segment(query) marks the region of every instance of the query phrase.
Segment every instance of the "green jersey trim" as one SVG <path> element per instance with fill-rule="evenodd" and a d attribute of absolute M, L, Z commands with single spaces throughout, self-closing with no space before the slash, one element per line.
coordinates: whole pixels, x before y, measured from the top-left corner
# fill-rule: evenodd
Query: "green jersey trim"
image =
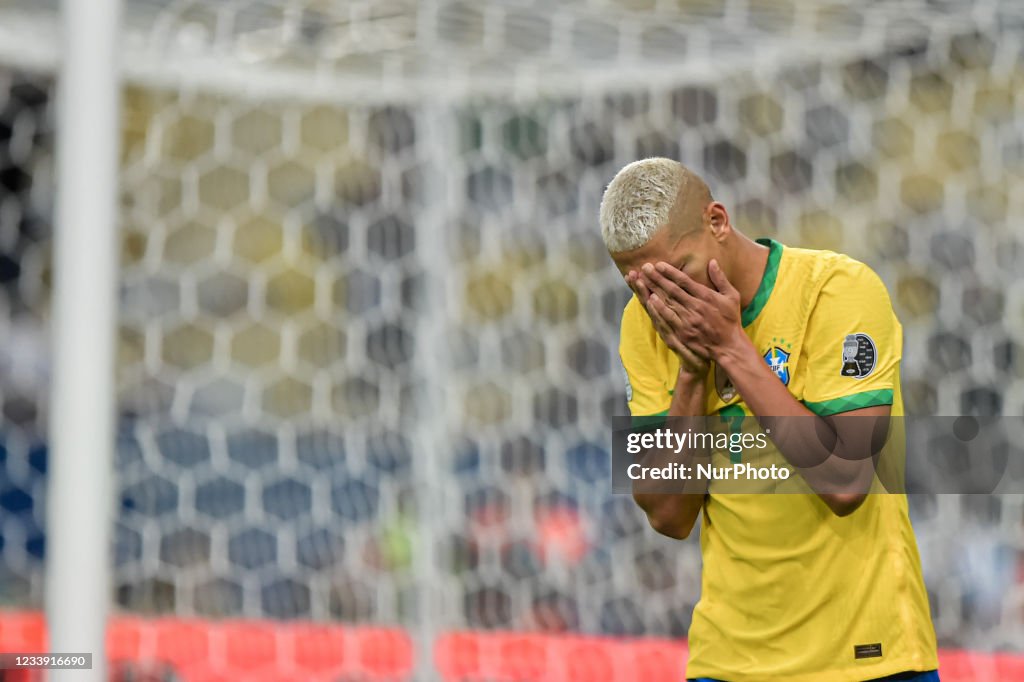
<path fill-rule="evenodd" d="M 879 389 L 866 391 L 824 401 L 818 402 L 804 402 L 804 405 L 818 416 L 828 416 L 845 412 L 874 406 L 889 405 L 893 404 L 893 389 Z"/>
<path fill-rule="evenodd" d="M 741 314 L 741 322 L 744 327 L 749 326 L 757 317 L 766 304 L 774 288 L 778 273 L 779 265 L 783 250 L 783 244 L 769 238 L 756 239 L 756 242 L 769 247 L 769 255 L 763 276 L 758 289 L 749 305 L 744 308 Z"/>

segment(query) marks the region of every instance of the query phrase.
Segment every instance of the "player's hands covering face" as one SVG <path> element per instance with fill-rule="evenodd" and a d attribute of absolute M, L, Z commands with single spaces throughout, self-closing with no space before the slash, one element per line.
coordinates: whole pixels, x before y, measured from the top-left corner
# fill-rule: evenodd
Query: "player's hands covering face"
<path fill-rule="evenodd" d="M 667 263 L 645 264 L 637 275 L 638 285 L 650 292 L 645 303 L 659 333 L 672 350 L 680 354 L 679 347 L 703 358 L 715 358 L 718 352 L 742 334 L 739 292 L 730 283 L 718 263 L 712 259 L 707 270 L 714 289 L 700 284 L 680 270 Z"/>
<path fill-rule="evenodd" d="M 702 350 L 696 347 L 690 347 L 683 341 L 677 325 L 673 325 L 661 311 L 661 307 L 656 306 L 651 300 L 652 291 L 648 284 L 651 280 L 636 271 L 630 271 L 626 279 L 630 287 L 635 291 L 648 312 L 655 328 L 666 344 L 677 356 L 680 361 L 680 371 L 702 379 L 710 369 L 710 361 L 708 355 Z"/>

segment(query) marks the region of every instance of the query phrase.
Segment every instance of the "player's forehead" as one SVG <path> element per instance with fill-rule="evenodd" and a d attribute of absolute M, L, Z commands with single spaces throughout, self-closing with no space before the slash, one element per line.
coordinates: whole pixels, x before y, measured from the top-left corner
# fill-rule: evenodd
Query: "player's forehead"
<path fill-rule="evenodd" d="M 671 241 L 668 237 L 668 231 L 663 227 L 656 231 L 648 242 L 639 247 L 628 251 L 614 252 L 610 254 L 618 269 L 624 274 L 630 270 L 638 269 L 645 263 L 652 263 L 668 259 L 671 253 Z"/>
<path fill-rule="evenodd" d="M 646 263 L 655 263 L 662 261 L 677 265 L 691 255 L 696 255 L 700 248 L 700 242 L 696 231 L 680 232 L 665 226 L 658 230 L 652 238 L 646 244 L 630 251 L 614 253 L 610 254 L 619 270 L 624 274 L 631 270 L 637 270 Z"/>

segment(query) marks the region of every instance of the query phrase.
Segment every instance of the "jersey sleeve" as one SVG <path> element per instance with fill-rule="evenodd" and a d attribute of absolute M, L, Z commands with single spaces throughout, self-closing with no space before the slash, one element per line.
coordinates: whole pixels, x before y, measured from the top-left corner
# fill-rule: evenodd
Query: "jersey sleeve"
<path fill-rule="evenodd" d="M 818 415 L 829 415 L 880 405 L 891 405 L 899 379 L 899 367 L 902 354 L 902 329 L 893 311 L 889 295 L 882 280 L 867 265 L 851 260 L 839 264 L 828 274 L 809 317 L 804 344 L 807 378 L 804 390 L 804 404 Z"/>
<path fill-rule="evenodd" d="M 625 376 L 626 397 L 630 413 L 636 423 L 638 417 L 663 416 L 667 414 L 671 401 L 671 396 L 665 386 L 659 370 L 662 364 L 657 356 L 653 337 L 655 333 L 645 313 L 635 296 L 624 310 L 621 323 L 619 353 Z"/>

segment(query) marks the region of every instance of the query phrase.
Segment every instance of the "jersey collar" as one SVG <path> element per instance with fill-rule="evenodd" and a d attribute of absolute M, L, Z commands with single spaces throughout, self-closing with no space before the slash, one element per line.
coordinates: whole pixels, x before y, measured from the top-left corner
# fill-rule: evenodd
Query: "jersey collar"
<path fill-rule="evenodd" d="M 755 242 L 769 247 L 769 253 L 767 263 L 758 289 L 750 303 L 741 312 L 741 322 L 744 327 L 749 326 L 757 317 L 767 302 L 773 290 L 776 281 L 783 248 L 782 244 L 770 238 L 758 238 Z"/>

